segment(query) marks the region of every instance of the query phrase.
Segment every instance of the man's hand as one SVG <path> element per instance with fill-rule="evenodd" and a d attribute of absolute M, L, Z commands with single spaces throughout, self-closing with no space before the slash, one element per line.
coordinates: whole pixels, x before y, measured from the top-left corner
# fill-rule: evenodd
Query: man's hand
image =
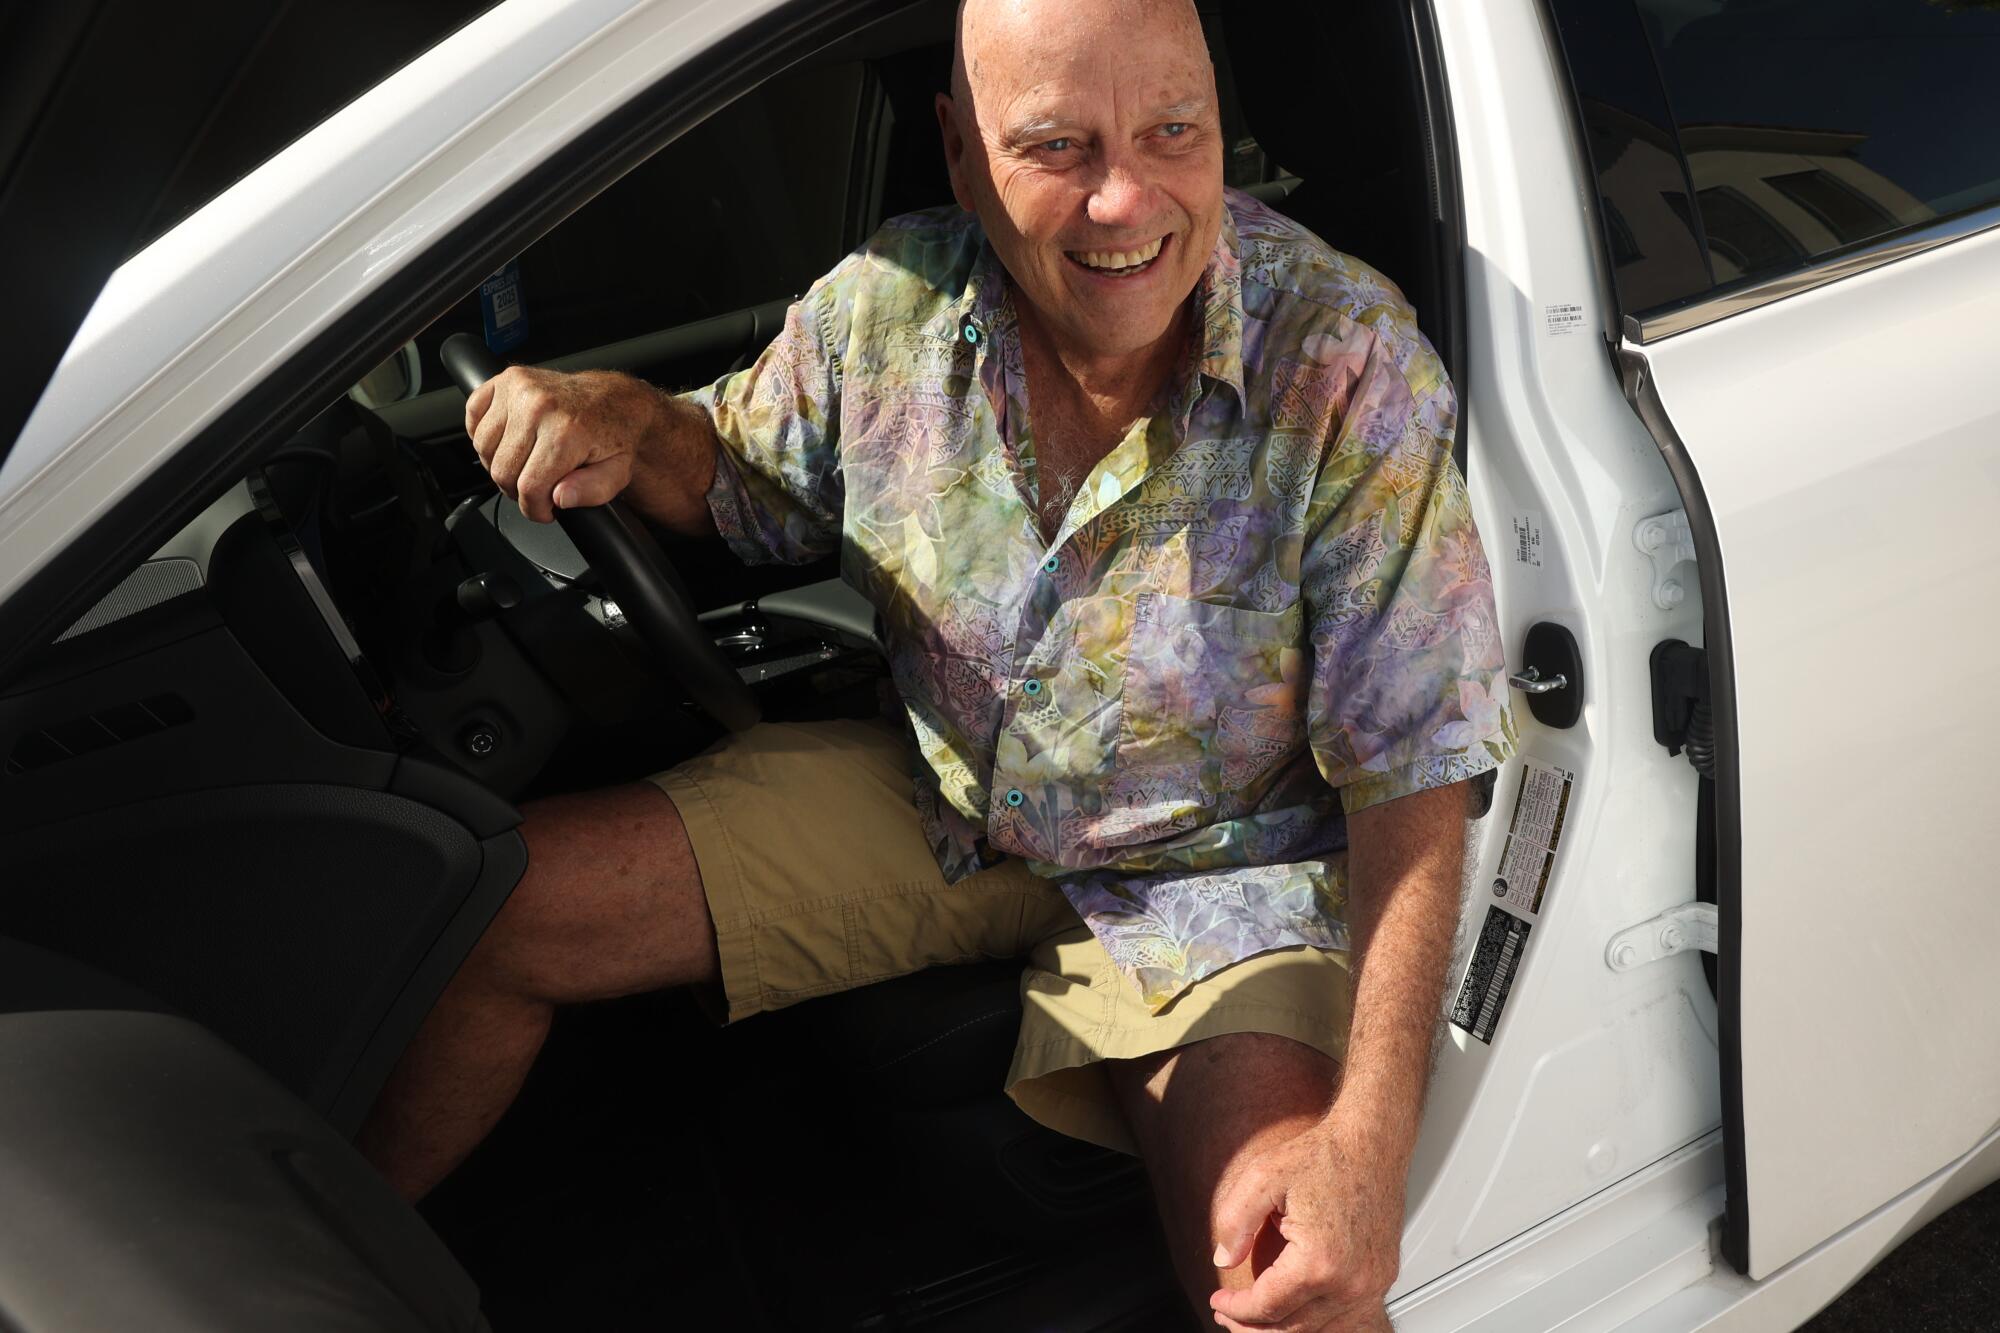
<path fill-rule="evenodd" d="M 1244 1163 L 1217 1193 L 1215 1266 L 1226 1271 L 1252 1257 L 1255 1280 L 1247 1290 L 1218 1290 L 1210 1300 L 1220 1325 L 1233 1330 L 1335 1333 L 1389 1329 L 1383 1302 L 1399 1264 L 1406 1176 L 1415 1142 L 1458 908 L 1466 806 L 1465 787 L 1461 784 L 1414 793 L 1355 811 L 1348 820 L 1354 1016 L 1337 1098 L 1326 1116 L 1307 1132 Z"/>
<path fill-rule="evenodd" d="M 1348 1127 L 1337 1108 L 1313 1129 L 1242 1163 L 1222 1190 L 1217 1202 L 1215 1267 L 1224 1271 L 1254 1259 L 1254 1282 L 1246 1289 L 1215 1291 L 1210 1300 L 1217 1324 L 1226 1329 L 1278 1333 L 1373 1333 L 1390 1328 L 1383 1302 L 1398 1269 L 1403 1218 L 1403 1160 L 1396 1154 L 1384 1165 Z"/>
<path fill-rule="evenodd" d="M 629 499 L 642 513 L 675 530 L 697 534 L 714 531 L 703 498 L 713 477 L 715 440 L 712 425 L 704 412 L 630 376 L 609 372 L 562 373 L 515 365 L 482 385 L 467 398 L 465 425 L 480 458 L 498 488 L 518 503 L 524 515 L 537 522 L 551 522 L 557 509 L 602 505 L 630 489 Z"/>

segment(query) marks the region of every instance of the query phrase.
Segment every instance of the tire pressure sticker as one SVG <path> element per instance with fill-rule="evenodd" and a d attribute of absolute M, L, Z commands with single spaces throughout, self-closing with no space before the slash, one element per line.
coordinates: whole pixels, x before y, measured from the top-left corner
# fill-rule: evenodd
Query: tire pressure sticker
<path fill-rule="evenodd" d="M 1523 761 L 1521 780 L 1498 871 L 1491 887 L 1494 896 L 1527 913 L 1538 915 L 1551 877 L 1564 827 L 1575 776 L 1571 771 L 1529 757 Z"/>
<path fill-rule="evenodd" d="M 1532 924 L 1496 906 L 1490 906 L 1452 1012 L 1452 1022 L 1482 1042 L 1490 1044 L 1520 962 Z"/>

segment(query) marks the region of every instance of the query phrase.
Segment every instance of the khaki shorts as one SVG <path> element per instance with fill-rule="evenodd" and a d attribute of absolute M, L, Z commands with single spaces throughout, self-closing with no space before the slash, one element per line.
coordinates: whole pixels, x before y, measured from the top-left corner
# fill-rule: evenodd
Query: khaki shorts
<path fill-rule="evenodd" d="M 1145 1056 L 1230 1032 L 1285 1035 L 1342 1059 L 1352 1004 L 1345 955 L 1298 948 L 1260 955 L 1195 983 L 1160 1014 L 1152 1014 L 1055 885 L 1012 859 L 951 886 L 943 881 L 914 811 L 907 743 L 885 723 L 835 721 L 805 724 L 763 723 L 652 779 L 674 801 L 689 836 L 717 933 L 726 1021 L 935 966 L 995 958 L 1024 957 L 1023 1018 L 1005 1090 L 1028 1115 L 1060 1133 L 1131 1153 L 1137 1148 L 1099 1062 Z"/>

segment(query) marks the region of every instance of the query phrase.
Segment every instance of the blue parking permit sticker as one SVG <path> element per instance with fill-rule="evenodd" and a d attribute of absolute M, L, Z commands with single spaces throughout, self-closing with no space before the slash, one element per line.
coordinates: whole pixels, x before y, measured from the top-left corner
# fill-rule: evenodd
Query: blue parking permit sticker
<path fill-rule="evenodd" d="M 485 341 L 490 350 L 497 354 L 503 354 L 522 343 L 528 336 L 528 317 L 523 297 L 519 263 L 512 260 L 480 286 L 480 299 Z"/>

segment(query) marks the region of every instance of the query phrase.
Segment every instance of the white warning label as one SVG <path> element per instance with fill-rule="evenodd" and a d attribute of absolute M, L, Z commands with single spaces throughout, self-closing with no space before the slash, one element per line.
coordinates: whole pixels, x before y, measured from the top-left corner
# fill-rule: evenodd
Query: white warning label
<path fill-rule="evenodd" d="M 1565 823 L 1575 776 L 1571 771 L 1528 757 L 1522 765 L 1522 776 L 1498 871 L 1491 888 L 1494 896 L 1527 913 L 1538 914 L 1552 874 Z"/>

